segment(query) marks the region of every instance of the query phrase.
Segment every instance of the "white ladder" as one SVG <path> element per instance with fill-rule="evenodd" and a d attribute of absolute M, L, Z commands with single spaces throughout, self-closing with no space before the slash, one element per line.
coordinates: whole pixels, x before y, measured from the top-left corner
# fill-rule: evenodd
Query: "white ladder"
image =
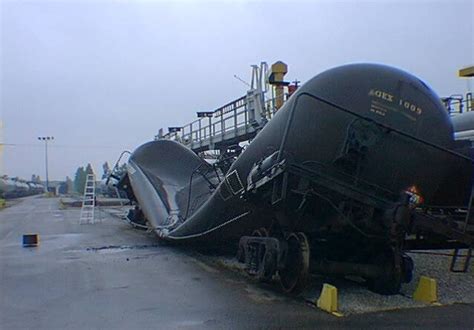
<path fill-rule="evenodd" d="M 95 202 L 95 174 L 88 174 L 85 185 L 82 205 L 80 217 L 80 224 L 87 224 L 95 222 L 94 214 Z"/>

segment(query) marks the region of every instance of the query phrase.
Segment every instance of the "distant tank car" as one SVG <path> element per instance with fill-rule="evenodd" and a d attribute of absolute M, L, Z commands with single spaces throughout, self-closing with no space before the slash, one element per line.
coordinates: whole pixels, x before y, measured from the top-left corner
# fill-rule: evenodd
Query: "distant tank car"
<path fill-rule="evenodd" d="M 45 190 L 44 186 L 41 184 L 36 183 L 32 182 L 27 182 L 27 184 L 29 187 L 29 195 L 42 194 Z"/>
<path fill-rule="evenodd" d="M 410 74 L 387 66 L 371 64 L 354 64 L 331 69 L 316 76 L 298 89 L 230 166 L 210 165 L 178 142 L 163 140 L 149 142 L 137 148 L 129 158 L 128 171 L 119 184 L 137 204 L 144 217 L 162 239 L 189 244 L 236 247 L 240 260 L 247 263 L 250 273 L 265 281 L 277 275 L 285 292 L 300 292 L 305 285 L 311 272 L 341 275 L 355 275 L 365 278 L 371 289 L 384 294 L 397 294 L 402 283 L 411 281 L 413 262 L 405 253 L 407 237 L 426 229 L 415 220 L 433 213 L 418 210 L 452 210 L 467 205 L 471 193 L 472 160 L 462 152 L 453 137 L 452 123 L 438 96 L 423 82 Z M 430 237 L 429 232 L 423 231 L 424 240 Z"/>
<path fill-rule="evenodd" d="M 14 178 L 9 178 L 5 176 L 0 178 L 0 197 L 7 199 L 12 198 L 23 197 L 43 193 L 44 191 L 44 186 L 36 183 L 24 181 Z"/>
<path fill-rule="evenodd" d="M 5 194 L 8 194 L 12 192 L 16 189 L 16 187 L 15 183 L 11 180 L 5 177 L 1 177 L 3 178 L 0 178 L 0 193 L 4 198 Z"/>

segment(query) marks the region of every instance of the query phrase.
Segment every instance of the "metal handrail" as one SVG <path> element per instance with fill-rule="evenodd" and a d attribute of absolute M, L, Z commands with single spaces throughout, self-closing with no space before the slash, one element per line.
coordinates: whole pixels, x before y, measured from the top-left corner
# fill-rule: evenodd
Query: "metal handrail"
<path fill-rule="evenodd" d="M 241 133 L 246 134 L 256 124 L 250 120 L 247 97 L 243 96 L 220 107 L 212 112 L 212 117 L 207 117 L 199 118 L 181 127 L 179 131 L 170 132 L 163 135 L 163 139 L 169 139 L 177 141 L 187 145 L 206 141 L 210 142 L 214 139 L 221 137 L 225 134 L 234 131 L 236 136 Z M 263 116 L 267 121 L 271 119 L 276 111 L 275 104 L 275 98 L 264 100 L 263 105 Z M 289 95 L 285 95 L 286 100 Z"/>
<path fill-rule="evenodd" d="M 125 154 L 129 154 L 127 155 L 131 156 L 131 152 L 127 150 L 124 150 L 120 155 L 117 160 L 115 164 L 107 177 L 106 182 L 105 184 L 108 185 L 108 182 L 109 184 L 111 178 L 119 179 L 121 178 L 114 174 L 117 170 L 119 166 L 119 164 L 122 158 Z"/>
<path fill-rule="evenodd" d="M 446 108 L 449 114 L 460 114 L 465 112 L 469 112 L 474 110 L 473 97 L 472 92 L 469 92 L 464 95 L 460 94 L 455 94 L 448 97 L 443 97 L 441 100 Z"/>

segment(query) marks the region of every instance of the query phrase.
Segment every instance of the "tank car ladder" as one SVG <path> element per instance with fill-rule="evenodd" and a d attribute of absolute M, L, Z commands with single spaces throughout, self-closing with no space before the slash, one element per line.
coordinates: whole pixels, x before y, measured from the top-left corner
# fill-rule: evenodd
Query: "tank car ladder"
<path fill-rule="evenodd" d="M 465 248 L 466 252 L 465 254 L 461 254 L 463 249 L 459 248 L 454 249 L 451 261 L 450 270 L 451 272 L 455 272 L 464 273 L 468 271 L 472 254 L 473 246 L 469 246 Z M 474 187 L 473 185 L 471 192 L 470 198 L 466 215 L 464 221 L 462 231 L 463 234 L 467 234 L 469 225 L 474 225 Z M 458 262 L 462 264 L 458 266 Z"/>
<path fill-rule="evenodd" d="M 85 224 L 94 223 L 95 217 L 94 218 L 95 200 L 95 174 L 88 174 L 85 185 L 82 205 L 80 217 L 80 224 Z"/>

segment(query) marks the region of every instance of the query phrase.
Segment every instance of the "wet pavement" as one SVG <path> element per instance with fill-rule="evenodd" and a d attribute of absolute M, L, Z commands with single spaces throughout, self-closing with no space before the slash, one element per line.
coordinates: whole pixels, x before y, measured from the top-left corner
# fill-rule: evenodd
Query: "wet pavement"
<path fill-rule="evenodd" d="M 223 267 L 219 267 L 194 252 L 160 243 L 153 234 L 131 228 L 127 224 L 104 212 L 97 212 L 101 221 L 95 224 L 79 225 L 79 209 L 60 209 L 59 199 L 35 197 L 25 199 L 0 212 L 0 329 L 185 329 L 189 328 L 222 329 L 275 328 L 404 328 L 408 327 L 474 329 L 474 304 L 457 304 L 449 306 L 416 308 L 387 312 L 361 314 L 338 318 L 309 306 L 304 300 L 283 295 L 274 288 L 259 285 L 242 276 Z M 40 234 L 40 245 L 35 248 L 22 248 L 21 243 L 22 234 L 35 233 Z"/>

